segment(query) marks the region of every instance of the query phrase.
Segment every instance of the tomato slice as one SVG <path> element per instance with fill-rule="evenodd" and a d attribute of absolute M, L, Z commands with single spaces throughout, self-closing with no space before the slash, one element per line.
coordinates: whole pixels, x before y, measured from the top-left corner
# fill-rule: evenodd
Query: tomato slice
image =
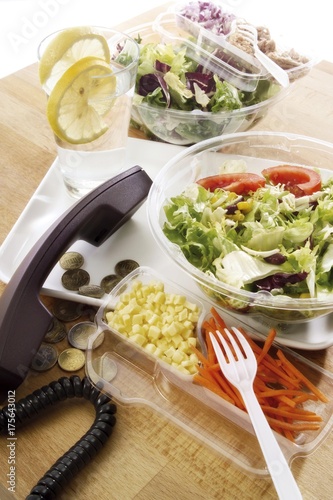
<path fill-rule="evenodd" d="M 218 188 L 233 192 L 239 195 L 244 195 L 255 191 L 261 187 L 265 186 L 265 179 L 257 174 L 251 173 L 226 173 L 207 177 L 196 181 L 200 185 L 206 189 L 212 191 Z"/>
<path fill-rule="evenodd" d="M 311 169 L 299 166 L 283 165 L 270 167 L 262 171 L 263 175 L 268 182 L 274 185 L 283 184 L 285 188 L 295 195 L 297 198 L 305 195 L 309 195 L 321 189 L 321 177 L 317 172 Z"/>

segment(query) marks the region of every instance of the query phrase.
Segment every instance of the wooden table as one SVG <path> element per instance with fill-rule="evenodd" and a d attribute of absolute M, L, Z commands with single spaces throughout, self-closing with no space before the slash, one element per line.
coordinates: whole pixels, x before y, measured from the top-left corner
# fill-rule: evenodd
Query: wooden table
<path fill-rule="evenodd" d="M 118 422 L 113 436 L 92 463 L 75 477 L 60 497 L 64 499 L 158 500 L 231 499 L 277 498 L 271 480 L 250 477 L 227 460 L 206 447 L 176 426 L 167 422 L 148 408 L 118 406 Z M 45 116 L 45 99 L 37 78 L 37 69 L 35 64 L 0 81 L 0 169 L 1 173 L 0 220 L 0 243 L 6 237 L 56 156 L 54 141 Z M 32 422 L 17 432 L 16 469 L 16 493 L 7 492 L 8 453 L 5 438 L 0 439 L 0 499 L 23 499 L 53 463 L 89 429 L 95 413 L 91 405 L 81 400 L 70 400 Z M 307 135 L 333 142 L 333 64 L 323 61 L 314 68 L 309 75 L 298 81 L 286 99 L 275 105 L 265 119 L 255 125 L 254 129 L 283 131 Z M 291 466 L 305 499 L 328 499 L 332 497 L 333 470 L 333 438 L 331 434 L 317 451 L 305 459 L 297 459 Z M 31 372 L 16 393 L 17 400 L 64 374 L 57 366 L 45 373 Z M 333 371 L 333 346 L 323 351 L 305 352 L 305 356 L 328 370 Z M 122 29 L 153 19 L 160 9 L 156 9 L 122 25 Z M 2 292 L 5 285 L 0 284 Z"/>

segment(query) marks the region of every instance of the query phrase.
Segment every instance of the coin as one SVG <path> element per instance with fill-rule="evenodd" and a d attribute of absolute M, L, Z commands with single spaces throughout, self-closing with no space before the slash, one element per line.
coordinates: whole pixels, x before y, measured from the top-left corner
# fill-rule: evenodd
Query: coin
<path fill-rule="evenodd" d="M 84 263 L 84 259 L 82 255 L 80 253 L 71 251 L 73 252 L 67 252 L 63 254 L 59 261 L 60 266 L 65 270 L 76 269 L 81 268 Z"/>
<path fill-rule="evenodd" d="M 67 333 L 64 325 L 57 319 L 59 318 L 54 317 L 52 323 L 51 327 L 48 331 L 44 337 L 44 342 L 52 343 L 56 343 L 59 342 L 65 338 Z"/>
<path fill-rule="evenodd" d="M 83 350 L 87 349 L 88 341 L 89 337 L 96 332 L 97 328 L 95 323 L 91 322 L 82 322 L 76 324 L 69 330 L 68 335 L 68 341 L 72 346 Z"/>
<path fill-rule="evenodd" d="M 78 293 L 81 295 L 87 296 L 95 298 L 99 298 L 103 297 L 104 293 L 104 289 L 100 286 L 96 285 L 83 285 L 85 286 L 81 286 L 78 290 Z"/>
<path fill-rule="evenodd" d="M 61 321 L 67 322 L 76 320 L 76 319 L 80 318 L 81 314 L 81 309 L 80 304 L 71 301 L 65 300 L 56 300 L 53 305 L 53 313 L 55 317 Z"/>
<path fill-rule="evenodd" d="M 58 355 L 57 351 L 53 345 L 47 344 L 42 343 L 39 348 L 37 352 L 33 358 L 30 366 L 34 371 L 42 372 L 50 369 L 55 365 L 57 361 Z"/>
<path fill-rule="evenodd" d="M 117 274 L 112 274 L 105 276 L 101 281 L 100 285 L 103 290 L 104 288 L 105 293 L 110 293 L 116 285 L 120 282 L 122 278 L 121 277 L 116 275 Z"/>
<path fill-rule="evenodd" d="M 80 306 L 81 316 L 85 318 L 83 319 L 86 321 L 94 322 L 94 320 L 98 310 L 99 309 L 95 307 L 95 308 L 90 305 L 84 304 L 80 304 Z"/>
<path fill-rule="evenodd" d="M 82 286 L 86 285 L 90 282 L 90 277 L 88 272 L 82 269 L 70 269 L 65 272 L 62 276 L 61 280 L 64 287 L 69 290 L 76 291 Z"/>
<path fill-rule="evenodd" d="M 139 264 L 135 261 L 130 259 L 126 259 L 121 261 L 116 264 L 115 269 L 116 274 L 122 277 L 124 277 L 134 270 L 139 267 Z"/>
<path fill-rule="evenodd" d="M 84 366 L 85 362 L 85 354 L 80 349 L 74 348 L 68 348 L 61 352 L 58 358 L 58 363 L 61 368 L 66 371 L 76 371 L 80 369 Z"/>

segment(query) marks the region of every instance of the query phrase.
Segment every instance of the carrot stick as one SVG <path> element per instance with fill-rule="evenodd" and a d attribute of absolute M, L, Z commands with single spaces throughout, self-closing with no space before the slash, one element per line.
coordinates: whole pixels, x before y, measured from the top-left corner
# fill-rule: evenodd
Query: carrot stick
<path fill-rule="evenodd" d="M 191 350 L 197 355 L 199 361 L 205 366 L 207 364 L 207 360 L 206 358 L 200 350 L 194 346 L 191 346 Z"/>
<path fill-rule="evenodd" d="M 303 413 L 305 412 L 298 412 L 296 408 L 293 412 L 292 408 L 287 410 L 279 408 L 274 408 L 270 406 L 268 406 L 262 405 L 262 409 L 264 413 L 268 413 L 281 416 L 295 420 L 312 421 L 318 421 L 318 422 L 322 421 L 322 417 L 313 412 Z"/>
<path fill-rule="evenodd" d="M 224 391 L 228 394 L 231 399 L 233 399 L 234 403 L 238 408 L 245 409 L 245 407 L 241 397 L 240 396 L 237 390 L 224 378 L 221 373 L 218 373 L 214 372 L 213 376 L 218 383 Z"/>
<path fill-rule="evenodd" d="M 223 392 L 218 384 L 207 379 L 197 374 L 195 374 L 193 378 L 194 382 L 210 390 L 224 399 L 230 403 L 234 405 L 234 401 L 226 394 Z"/>
<path fill-rule="evenodd" d="M 295 437 L 298 432 L 316 430 L 320 428 L 321 417 L 314 412 L 304 409 L 300 405 L 309 400 L 328 402 L 327 397 L 309 381 L 284 355 L 280 349 L 275 349 L 276 353 L 274 356 L 270 353 L 276 334 L 275 330 L 271 328 L 264 343 L 257 344 L 244 329 L 239 328 L 250 344 L 256 356 L 258 368 L 254 383 L 254 391 L 271 427 L 291 441 L 295 441 Z M 203 355 L 197 348 L 192 348 L 197 355 L 199 361 L 198 372 L 194 377 L 194 382 L 212 391 L 239 408 L 246 410 L 242 399 L 238 391 L 224 376 L 220 369 L 210 337 L 211 332 L 219 342 L 216 332 L 218 329 L 230 345 L 230 343 L 224 331 L 225 323 L 215 308 L 211 308 L 212 317 L 202 324 L 203 334 L 207 349 L 207 356 Z"/>
<path fill-rule="evenodd" d="M 213 317 L 215 320 L 218 331 L 219 329 L 224 330 L 224 327 L 225 329 L 227 325 L 218 313 L 214 307 L 211 308 L 211 313 Z"/>
<path fill-rule="evenodd" d="M 207 334 L 206 337 L 206 341 L 207 353 L 208 361 L 210 365 L 217 362 L 216 356 L 212 343 L 210 336 L 210 335 Z M 215 331 L 211 333 L 215 336 Z"/>
<path fill-rule="evenodd" d="M 303 394 L 301 390 L 278 389 L 277 389 L 266 389 L 268 390 L 262 392 L 261 395 L 263 397 L 268 397 L 287 396 L 298 396 Z"/>
<path fill-rule="evenodd" d="M 310 423 L 306 422 L 302 423 L 292 423 L 286 422 L 279 420 L 277 420 L 271 417 L 266 417 L 269 423 L 277 426 L 283 429 L 300 432 L 302 431 L 309 430 L 316 430 L 320 429 L 320 424 L 314 423 Z"/>
<path fill-rule="evenodd" d="M 305 376 L 287 359 L 280 349 L 277 351 L 277 355 L 284 363 L 290 370 L 293 373 L 317 396 L 319 400 L 325 403 L 329 401 L 327 397 L 313 384 L 311 383 L 309 379 Z"/>
<path fill-rule="evenodd" d="M 259 365 L 266 355 L 271 347 L 276 336 L 276 331 L 275 329 L 271 329 L 266 339 L 263 347 L 259 356 L 257 357 L 257 361 L 258 365 Z"/>

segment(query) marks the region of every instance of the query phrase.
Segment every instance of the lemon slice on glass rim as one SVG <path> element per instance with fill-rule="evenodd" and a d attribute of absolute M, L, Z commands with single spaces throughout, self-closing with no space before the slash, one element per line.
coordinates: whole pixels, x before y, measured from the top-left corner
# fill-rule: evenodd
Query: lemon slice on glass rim
<path fill-rule="evenodd" d="M 91 142 L 105 133 L 109 127 L 104 118 L 111 108 L 115 100 L 116 79 L 109 65 L 101 59 L 94 57 L 85 57 L 73 64 L 59 79 L 50 93 L 47 104 L 47 117 L 53 132 L 62 140 L 74 144 L 82 144 Z"/>
<path fill-rule="evenodd" d="M 97 33 L 87 26 L 70 28 L 60 31 L 48 44 L 40 57 L 39 66 L 39 76 L 41 84 L 50 91 L 65 71 L 74 63 L 83 58 L 91 56 L 103 59 L 105 62 L 110 63 L 110 51 L 106 38 L 101 34 Z"/>

